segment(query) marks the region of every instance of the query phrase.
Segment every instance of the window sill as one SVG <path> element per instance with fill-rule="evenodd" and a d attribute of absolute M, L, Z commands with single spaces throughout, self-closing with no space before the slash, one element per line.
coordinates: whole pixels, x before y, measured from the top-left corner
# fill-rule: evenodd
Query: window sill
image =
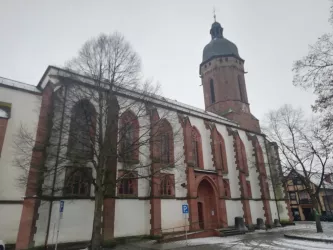
<path fill-rule="evenodd" d="M 63 194 L 63 197 L 61 198 L 66 199 L 94 199 L 94 197 L 89 195 L 77 195 Z"/>
<path fill-rule="evenodd" d="M 117 198 L 124 199 L 130 198 L 128 199 L 133 198 L 138 198 L 138 195 L 136 194 L 118 194 Z"/>

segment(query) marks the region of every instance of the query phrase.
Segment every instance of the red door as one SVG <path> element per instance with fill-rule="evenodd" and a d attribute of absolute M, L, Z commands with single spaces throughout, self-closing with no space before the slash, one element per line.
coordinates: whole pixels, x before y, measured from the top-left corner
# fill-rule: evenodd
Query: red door
<path fill-rule="evenodd" d="M 198 202 L 197 205 L 198 203 L 198 215 L 199 227 L 200 229 L 204 229 L 204 221 L 203 210 L 203 206 L 202 202 Z"/>
<path fill-rule="evenodd" d="M 214 191 L 209 182 L 205 180 L 204 180 L 199 184 L 198 191 L 198 211 L 199 227 L 202 228 L 208 229 L 215 228 L 218 226 L 217 221 L 218 221 L 217 217 L 216 200 Z"/>

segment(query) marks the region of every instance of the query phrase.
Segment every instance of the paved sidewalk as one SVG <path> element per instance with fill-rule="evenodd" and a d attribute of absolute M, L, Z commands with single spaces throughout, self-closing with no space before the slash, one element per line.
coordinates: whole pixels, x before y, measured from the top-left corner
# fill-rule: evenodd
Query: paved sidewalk
<path fill-rule="evenodd" d="M 311 222 L 307 222 L 305 223 L 298 223 L 294 226 L 290 226 L 282 228 L 276 228 L 268 231 L 260 230 L 242 235 L 227 237 L 213 237 L 193 239 L 187 241 L 180 241 L 161 244 L 157 244 L 156 241 L 146 241 L 138 242 L 127 245 L 120 245 L 115 248 L 115 250 L 149 250 L 154 249 L 167 250 L 171 249 L 188 250 L 193 250 L 197 249 L 204 250 L 212 250 L 229 249 L 227 250 L 268 249 L 280 250 L 285 249 L 309 250 L 316 249 L 333 249 L 333 244 L 321 242 L 313 242 L 301 240 L 289 239 L 284 237 L 284 233 L 301 232 L 315 232 L 315 224 Z M 333 223 L 323 223 L 323 228 L 329 233 L 333 234 Z"/>
<path fill-rule="evenodd" d="M 315 222 L 311 223 L 312 222 L 308 222 L 306 226 L 306 227 L 295 230 L 289 231 L 284 233 L 284 236 L 288 238 L 296 239 L 301 240 L 320 241 L 329 243 L 333 243 L 333 224 L 332 222 L 326 223 L 328 222 L 322 222 L 323 231 L 325 232 L 321 233 L 316 233 L 316 227 Z"/>

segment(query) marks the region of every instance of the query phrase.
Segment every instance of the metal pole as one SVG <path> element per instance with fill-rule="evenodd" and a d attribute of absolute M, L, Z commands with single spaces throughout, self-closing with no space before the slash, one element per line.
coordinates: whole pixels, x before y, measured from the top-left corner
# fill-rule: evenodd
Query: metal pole
<path fill-rule="evenodd" d="M 59 213 L 58 224 L 57 228 L 56 241 L 55 246 L 55 250 L 57 250 L 58 240 L 59 233 L 60 229 L 60 224 L 62 216 L 62 213 Z"/>
<path fill-rule="evenodd" d="M 186 241 L 186 245 L 188 245 L 187 236 L 187 216 L 185 213 L 185 233 Z"/>

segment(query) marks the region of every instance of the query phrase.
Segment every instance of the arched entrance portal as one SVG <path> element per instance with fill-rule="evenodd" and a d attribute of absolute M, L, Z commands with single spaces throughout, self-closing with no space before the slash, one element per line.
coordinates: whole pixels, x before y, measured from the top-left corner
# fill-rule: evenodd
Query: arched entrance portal
<path fill-rule="evenodd" d="M 206 180 L 202 180 L 199 185 L 198 188 L 198 197 L 197 202 L 199 227 L 202 229 L 206 229 L 217 228 L 218 226 L 217 208 L 216 205 L 216 196 L 213 188 L 210 183 Z"/>

